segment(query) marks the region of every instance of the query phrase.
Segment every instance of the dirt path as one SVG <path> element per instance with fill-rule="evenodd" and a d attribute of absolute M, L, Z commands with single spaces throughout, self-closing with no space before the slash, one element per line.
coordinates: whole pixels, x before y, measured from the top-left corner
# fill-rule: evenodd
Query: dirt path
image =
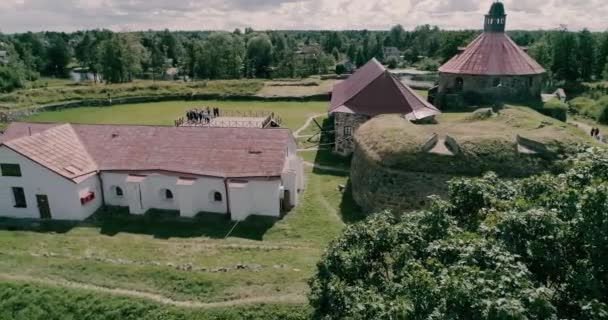
<path fill-rule="evenodd" d="M 583 131 L 588 135 L 590 135 L 590 133 L 593 127 L 592 126 L 592 125 L 579 121 L 575 120 L 568 120 L 568 124 L 569 124 Z M 605 141 L 601 141 L 597 140 L 602 143 L 606 143 Z"/>
<path fill-rule="evenodd" d="M 306 129 L 314 119 L 326 115 L 324 114 L 318 114 L 310 117 L 306 120 L 305 124 L 293 133 L 294 137 L 296 138 L 305 137 L 309 137 L 307 136 L 309 135 L 305 136 L 299 134 Z"/>
<path fill-rule="evenodd" d="M 74 282 L 63 279 L 59 279 L 39 278 L 26 275 L 21 275 L 0 273 L 0 279 L 11 281 L 33 283 L 62 288 L 86 290 L 89 291 L 118 296 L 135 298 L 147 300 L 161 304 L 187 308 L 216 308 L 255 304 L 303 304 L 307 301 L 305 296 L 297 295 L 262 296 L 228 301 L 206 303 L 195 301 L 177 301 L 157 294 L 133 290 L 114 288 L 107 288 L 89 284 Z"/>

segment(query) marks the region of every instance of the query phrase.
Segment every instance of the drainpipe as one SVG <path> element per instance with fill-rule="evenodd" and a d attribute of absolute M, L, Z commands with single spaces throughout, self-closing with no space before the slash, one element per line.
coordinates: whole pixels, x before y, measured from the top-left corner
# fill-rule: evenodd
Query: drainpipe
<path fill-rule="evenodd" d="M 229 183 L 229 179 L 225 177 L 224 181 L 226 197 L 226 203 L 227 213 L 231 221 L 231 215 L 230 202 L 229 189 L 228 185 Z"/>
<path fill-rule="evenodd" d="M 102 207 L 104 210 L 105 212 L 106 208 L 106 205 L 105 196 L 103 179 L 101 177 L 101 171 L 98 171 L 97 174 L 98 180 L 100 184 L 101 193 Z"/>

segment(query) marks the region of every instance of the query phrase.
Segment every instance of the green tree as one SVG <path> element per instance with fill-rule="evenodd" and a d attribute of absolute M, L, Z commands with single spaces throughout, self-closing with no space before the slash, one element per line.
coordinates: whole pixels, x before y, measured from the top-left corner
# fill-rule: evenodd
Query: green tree
<path fill-rule="evenodd" d="M 580 77 L 584 80 L 590 80 L 594 74 L 595 58 L 595 41 L 592 34 L 588 29 L 583 29 L 578 35 L 578 61 L 580 65 Z"/>
<path fill-rule="evenodd" d="M 479 178 L 462 178 L 450 182 L 447 200 L 432 198 L 429 210 L 396 215 L 389 213 L 373 215 L 363 222 L 347 227 L 341 237 L 332 243 L 319 263 L 315 277 L 311 281 L 310 302 L 314 309 L 316 318 L 324 319 L 605 319 L 608 315 L 608 186 L 608 150 L 583 150 L 567 161 L 569 168 L 558 176 L 547 174 L 514 181 L 503 180 L 492 174 Z"/>
<path fill-rule="evenodd" d="M 600 38 L 598 46 L 597 55 L 597 60 L 596 77 L 601 78 L 608 79 L 608 78 L 604 73 L 608 66 L 608 33 L 604 33 Z"/>
<path fill-rule="evenodd" d="M 69 71 L 67 67 L 71 60 L 71 56 L 69 48 L 62 36 L 58 35 L 53 39 L 47 55 L 48 59 L 47 69 L 47 73 L 53 75 L 57 77 L 67 77 Z"/>
<path fill-rule="evenodd" d="M 577 37 L 572 33 L 565 29 L 559 31 L 554 35 L 553 48 L 552 71 L 556 78 L 560 80 L 576 81 L 579 77 L 580 63 L 577 58 L 577 50 L 578 46 Z"/>
<path fill-rule="evenodd" d="M 259 34 L 252 37 L 247 43 L 247 49 L 246 53 L 248 70 L 248 75 L 257 77 L 258 78 L 265 78 L 269 76 L 271 64 L 272 64 L 273 50 L 273 46 L 267 34 Z"/>
<path fill-rule="evenodd" d="M 101 71 L 106 82 L 111 83 L 122 83 L 132 81 L 136 75 L 142 72 L 142 64 L 148 57 L 148 53 L 141 43 L 139 39 L 135 34 L 125 33 L 115 33 L 109 40 L 105 40 L 101 45 L 100 58 Z"/>
<path fill-rule="evenodd" d="M 391 28 L 389 32 L 388 41 L 388 45 L 396 47 L 400 49 L 405 48 L 404 44 L 406 36 L 406 32 L 405 31 L 401 25 L 396 25 Z"/>

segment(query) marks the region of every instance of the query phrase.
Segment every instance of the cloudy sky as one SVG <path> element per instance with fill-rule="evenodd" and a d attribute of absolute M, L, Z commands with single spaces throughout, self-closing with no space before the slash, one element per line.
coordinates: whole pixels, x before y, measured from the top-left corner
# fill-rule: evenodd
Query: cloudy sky
<path fill-rule="evenodd" d="M 117 31 L 157 29 L 204 30 L 229 30 L 251 26 L 255 29 L 387 29 L 396 24 L 401 24 L 408 29 L 421 24 L 435 24 L 447 29 L 482 28 L 482 14 L 487 12 L 493 0 L 256 0 L 0 0 L 0 31 L 6 33 L 47 30 L 60 31 L 72 31 L 81 29 L 108 28 Z M 608 0 L 504 0 L 507 9 L 509 29 L 553 29 L 564 23 L 571 30 L 586 28 L 599 31 L 608 29 Z"/>

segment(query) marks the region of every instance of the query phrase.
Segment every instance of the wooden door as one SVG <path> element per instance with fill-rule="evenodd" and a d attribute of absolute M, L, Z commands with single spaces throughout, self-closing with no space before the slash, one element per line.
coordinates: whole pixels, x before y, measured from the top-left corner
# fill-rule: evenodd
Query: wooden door
<path fill-rule="evenodd" d="M 47 195 L 36 195 L 37 203 L 41 219 L 52 219 L 50 207 Z"/>

